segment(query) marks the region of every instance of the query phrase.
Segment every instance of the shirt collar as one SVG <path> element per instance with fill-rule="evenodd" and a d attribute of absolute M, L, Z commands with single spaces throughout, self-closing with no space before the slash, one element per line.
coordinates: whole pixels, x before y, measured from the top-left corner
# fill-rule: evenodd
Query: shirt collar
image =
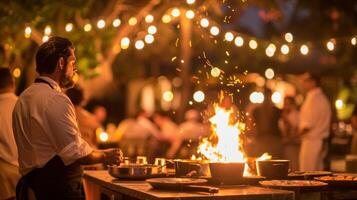
<path fill-rule="evenodd" d="M 60 87 L 57 83 L 57 82 L 50 78 L 45 76 L 39 76 L 38 78 L 43 80 L 49 83 L 56 91 L 60 92 L 62 91 Z"/>

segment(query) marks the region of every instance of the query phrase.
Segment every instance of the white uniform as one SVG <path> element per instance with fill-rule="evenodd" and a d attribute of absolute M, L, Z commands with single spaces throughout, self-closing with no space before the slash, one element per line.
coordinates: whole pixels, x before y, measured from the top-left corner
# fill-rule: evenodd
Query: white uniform
<path fill-rule="evenodd" d="M 299 129 L 302 130 L 306 128 L 309 130 L 306 134 L 302 136 L 302 140 L 299 158 L 300 162 L 300 170 L 303 171 L 319 170 L 323 170 L 323 160 L 327 153 L 327 149 L 323 147 L 323 140 L 329 136 L 329 132 L 331 119 L 331 108 L 328 100 L 319 87 L 314 89 L 309 91 L 303 104 L 301 108 L 300 115 L 300 122 Z"/>

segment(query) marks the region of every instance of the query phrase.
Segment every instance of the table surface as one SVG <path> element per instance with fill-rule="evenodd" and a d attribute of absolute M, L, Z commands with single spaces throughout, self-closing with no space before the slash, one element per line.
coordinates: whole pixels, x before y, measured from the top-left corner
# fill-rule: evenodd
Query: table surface
<path fill-rule="evenodd" d="M 114 178 L 108 174 L 108 172 L 104 170 L 100 170 L 96 171 L 85 171 L 84 176 L 85 179 L 101 187 L 115 191 L 121 194 L 139 199 L 151 200 L 174 199 L 215 199 L 219 200 L 230 199 L 242 199 L 247 200 L 266 199 L 289 200 L 294 200 L 294 193 L 290 191 L 271 189 L 259 187 L 251 186 L 242 186 L 238 185 L 222 186 L 219 187 L 219 193 L 211 194 L 203 192 L 186 191 L 175 191 L 157 190 L 153 189 L 147 182 L 143 181 L 121 180 Z"/>

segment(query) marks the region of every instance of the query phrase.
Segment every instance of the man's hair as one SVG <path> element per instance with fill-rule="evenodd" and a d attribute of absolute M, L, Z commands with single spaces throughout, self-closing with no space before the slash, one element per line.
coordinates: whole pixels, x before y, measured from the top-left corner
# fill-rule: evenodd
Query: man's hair
<path fill-rule="evenodd" d="M 0 89 L 4 89 L 14 84 L 14 81 L 11 73 L 9 69 L 7 68 L 0 68 Z"/>
<path fill-rule="evenodd" d="M 69 40 L 65 38 L 64 38 L 56 36 L 49 38 L 50 39 L 42 44 L 41 44 L 36 54 L 36 71 L 40 74 L 45 73 L 49 74 L 53 73 L 57 65 L 58 60 L 59 60 L 62 56 L 65 61 L 66 62 L 68 58 L 71 54 L 70 52 L 70 48 L 74 48 L 73 43 Z"/>
<path fill-rule="evenodd" d="M 84 95 L 83 90 L 80 86 L 76 85 L 76 86 L 72 88 L 67 90 L 66 93 L 69 98 L 73 104 L 74 105 L 80 105 L 84 98 Z"/>

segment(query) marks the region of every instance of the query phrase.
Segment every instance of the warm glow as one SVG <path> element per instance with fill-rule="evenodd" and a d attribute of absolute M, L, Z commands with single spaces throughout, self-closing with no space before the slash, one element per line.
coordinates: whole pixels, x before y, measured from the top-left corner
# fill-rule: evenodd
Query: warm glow
<path fill-rule="evenodd" d="M 215 36 L 217 36 L 218 35 L 220 31 L 218 27 L 214 26 L 212 26 L 210 30 L 210 33 Z"/>
<path fill-rule="evenodd" d="M 107 133 L 103 131 L 103 133 L 102 131 L 99 135 L 99 138 L 101 142 L 105 142 L 108 141 L 109 137 L 108 133 Z"/>
<path fill-rule="evenodd" d="M 71 23 L 67 23 L 65 27 L 66 32 L 71 32 L 73 29 L 73 24 Z"/>
<path fill-rule="evenodd" d="M 205 97 L 205 94 L 201 91 L 196 91 L 193 95 L 193 99 L 197 102 L 199 103 L 204 101 Z"/>
<path fill-rule="evenodd" d="M 291 42 L 293 41 L 293 35 L 290 33 L 286 33 L 285 36 L 285 40 L 290 43 Z"/>
<path fill-rule="evenodd" d="M 221 70 L 219 68 L 215 67 L 214 66 L 211 70 L 211 72 L 210 72 L 213 77 L 219 77 L 219 76 L 221 72 Z"/>
<path fill-rule="evenodd" d="M 306 45 L 302 45 L 300 48 L 300 50 L 301 54 L 306 55 L 308 54 L 309 50 L 308 46 Z"/>
<path fill-rule="evenodd" d="M 326 46 L 329 51 L 333 51 L 335 47 L 335 40 L 331 40 L 327 42 Z"/>
<path fill-rule="evenodd" d="M 25 29 L 25 33 L 24 33 L 26 38 L 29 38 L 31 35 L 32 31 L 31 27 L 27 26 Z"/>
<path fill-rule="evenodd" d="M 185 16 L 189 19 L 193 19 L 195 15 L 195 14 L 192 10 L 188 10 L 187 12 L 186 10 Z"/>
<path fill-rule="evenodd" d="M 200 25 L 205 28 L 209 26 L 209 22 L 208 19 L 204 18 L 200 20 Z"/>
<path fill-rule="evenodd" d="M 139 40 L 135 42 L 135 48 L 139 50 L 143 49 L 145 45 L 143 41 L 141 40 Z"/>
<path fill-rule="evenodd" d="M 47 42 L 49 38 L 49 36 L 45 35 L 44 37 L 43 35 L 42 42 Z"/>
<path fill-rule="evenodd" d="M 186 0 L 187 4 L 194 4 L 195 2 L 195 0 Z"/>
<path fill-rule="evenodd" d="M 50 26 L 48 24 L 45 28 L 44 32 L 46 36 L 47 34 L 47 36 L 50 35 L 52 32 L 52 30 Z"/>
<path fill-rule="evenodd" d="M 128 22 L 130 24 L 128 25 L 135 26 L 137 23 L 137 19 L 135 17 L 131 17 Z"/>
<path fill-rule="evenodd" d="M 21 70 L 19 68 L 15 68 L 13 72 L 13 76 L 16 78 L 19 78 L 21 75 Z"/>
<path fill-rule="evenodd" d="M 91 24 L 86 24 L 84 27 L 84 31 L 87 32 L 89 32 L 92 28 Z"/>
<path fill-rule="evenodd" d="M 263 155 L 256 159 L 256 161 L 260 161 L 269 160 L 273 157 L 267 153 L 264 153 Z"/>
<path fill-rule="evenodd" d="M 150 44 L 154 42 L 154 38 L 153 35 L 152 35 L 149 34 L 145 36 L 145 39 L 144 39 L 147 44 Z"/>
<path fill-rule="evenodd" d="M 268 79 L 270 79 L 274 78 L 275 74 L 274 70 L 270 68 L 266 69 L 265 73 L 265 77 Z"/>
<path fill-rule="evenodd" d="M 272 102 L 276 104 L 280 104 L 282 101 L 282 96 L 280 92 L 276 91 L 272 94 L 271 98 Z"/>
<path fill-rule="evenodd" d="M 106 24 L 104 20 L 102 19 L 101 19 L 97 22 L 97 26 L 99 29 L 103 29 L 104 28 Z"/>
<path fill-rule="evenodd" d="M 258 43 L 254 40 L 253 39 L 249 41 L 249 47 L 252 49 L 256 49 L 258 47 Z"/>
<path fill-rule="evenodd" d="M 225 35 L 225 40 L 230 42 L 233 41 L 234 37 L 233 33 L 229 32 L 228 31 Z"/>
<path fill-rule="evenodd" d="M 238 36 L 237 38 L 236 36 L 234 43 L 235 41 L 235 45 L 239 47 L 243 46 L 244 42 L 244 41 L 242 37 Z"/>
<path fill-rule="evenodd" d="M 172 8 L 171 15 L 174 17 L 179 17 L 180 15 L 181 14 L 179 9 L 178 8 L 174 8 L 173 10 Z"/>
<path fill-rule="evenodd" d="M 145 17 L 145 21 L 148 23 L 152 23 L 154 19 L 153 15 L 150 14 Z"/>
<path fill-rule="evenodd" d="M 113 27 L 119 27 L 121 23 L 121 20 L 119 19 L 115 19 L 112 23 Z"/>
<path fill-rule="evenodd" d="M 163 23 L 169 23 L 171 21 L 171 17 L 169 15 L 165 14 L 166 15 L 163 15 L 162 19 Z"/>
<path fill-rule="evenodd" d="M 353 37 L 351 40 L 351 44 L 354 45 L 356 45 L 356 37 Z"/>
<path fill-rule="evenodd" d="M 128 48 L 130 43 L 130 39 L 126 37 L 125 37 L 121 39 L 121 48 L 123 49 L 127 49 Z"/>
<path fill-rule="evenodd" d="M 337 99 L 335 102 L 335 105 L 336 109 L 340 110 L 341 109 L 343 108 L 344 104 L 344 103 L 341 99 Z"/>
<path fill-rule="evenodd" d="M 162 96 L 163 100 L 167 102 L 171 102 L 173 100 L 174 96 L 172 91 L 165 91 Z"/>
<path fill-rule="evenodd" d="M 276 50 L 276 46 L 275 45 L 271 43 L 271 45 L 270 43 L 266 49 L 266 51 L 265 51 L 267 56 L 270 57 L 274 56 Z"/>
<path fill-rule="evenodd" d="M 148 33 L 151 34 L 155 34 L 157 32 L 157 28 L 153 25 L 152 25 L 148 27 Z"/>
<path fill-rule="evenodd" d="M 225 108 L 221 108 L 216 103 L 214 107 L 215 111 L 215 115 L 209 119 L 212 129 L 212 134 L 210 138 L 214 138 L 214 142 L 208 138 L 204 138 L 198 148 L 197 152 L 201 154 L 211 162 L 245 162 L 245 160 L 242 148 L 242 142 L 240 138 L 241 131 L 240 129 L 239 122 L 232 123 L 231 119 L 235 113 L 233 113 L 233 109 L 226 110 Z"/>
<path fill-rule="evenodd" d="M 283 46 L 282 44 L 280 51 L 281 49 L 281 53 L 286 55 L 287 54 L 289 53 L 289 49 L 288 45 L 284 44 Z"/>
<path fill-rule="evenodd" d="M 260 104 L 264 102 L 264 94 L 261 92 L 252 92 L 249 97 L 250 101 L 253 103 L 255 103 Z"/>

